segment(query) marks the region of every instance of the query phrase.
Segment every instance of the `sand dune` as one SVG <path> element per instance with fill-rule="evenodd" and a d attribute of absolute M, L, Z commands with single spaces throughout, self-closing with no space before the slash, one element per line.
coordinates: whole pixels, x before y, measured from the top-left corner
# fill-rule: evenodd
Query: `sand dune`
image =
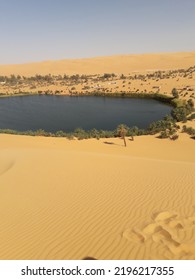
<path fill-rule="evenodd" d="M 176 88 L 180 94 L 180 99 L 185 99 L 194 98 L 195 90 L 195 74 L 194 70 L 187 71 L 191 67 L 195 66 L 195 51 L 193 52 L 167 53 L 124 55 L 79 59 L 70 59 L 55 61 L 50 61 L 16 65 L 0 65 L 0 75 L 9 75 L 13 74 L 17 75 L 28 76 L 39 74 L 46 75 L 50 74 L 61 75 L 83 74 L 94 75 L 93 77 L 89 77 L 85 80 L 81 79 L 77 81 L 53 78 L 52 82 L 40 81 L 29 81 L 22 78 L 21 82 L 13 83 L 7 82 L 3 79 L 0 83 L 0 95 L 5 95 L 27 93 L 43 93 L 68 95 L 71 94 L 84 94 L 93 93 L 97 91 L 107 92 L 115 94 L 126 93 L 154 93 L 159 92 L 163 94 L 170 95 L 173 88 Z M 111 79 L 101 79 L 96 75 L 105 73 L 116 73 L 115 77 Z M 157 70 L 166 70 L 162 77 L 155 76 L 154 73 Z M 170 74 L 170 70 L 177 69 L 177 73 Z M 120 74 L 125 74 L 128 79 L 122 79 Z M 185 73 L 180 73 L 179 69 L 184 69 Z M 144 79 L 140 74 L 145 75 Z M 153 76 L 147 75 L 152 73 Z"/>
<path fill-rule="evenodd" d="M 161 140 L 152 136 L 145 136 L 135 137 L 135 141 L 129 141 L 126 149 L 121 139 L 71 141 L 61 138 L 51 138 L 5 135 L 0 135 L 0 211 L 1 215 L 0 232 L 0 259 L 82 259 L 88 255 L 98 259 L 195 259 L 195 194 L 194 190 L 195 182 L 195 164 L 194 141 L 187 135 L 180 133 L 178 141 Z M 18 74 L 26 76 L 38 74 L 81 74 L 124 73 L 185 68 L 195 65 L 195 52 L 172 53 L 114 56 L 72 60 L 52 61 L 19 65 L 0 65 L 0 75 Z M 178 78 L 152 82 L 143 89 L 150 92 L 154 85 L 162 86 L 161 91 L 169 94 L 173 87 L 181 88 L 185 86 L 194 86 L 194 76 L 188 78 Z M 117 85 L 120 91 L 125 86 L 121 80 Z M 140 88 L 140 84 L 131 85 L 132 89 Z"/>
<path fill-rule="evenodd" d="M 0 259 L 81 259 L 88 255 L 98 259 L 195 259 L 195 194 L 194 190 L 195 176 L 195 164 L 194 141 L 187 136 L 182 133 L 177 141 L 161 140 L 151 136 L 136 137 L 134 141 L 129 141 L 126 149 L 121 139 L 109 139 L 112 145 L 105 144 L 105 139 L 97 140 L 71 141 L 60 138 L 51 138 L 5 135 L 0 135 L 0 211 L 1 215 L 0 232 Z"/>
<path fill-rule="evenodd" d="M 56 61 L 48 61 L 32 63 L 21 64 L 11 65 L 0 65 L 0 75 L 10 75 L 12 74 L 28 76 L 38 74 L 68 74 L 92 74 L 115 73 L 122 73 L 127 74 L 133 71 L 138 71 L 140 72 L 145 71 L 164 70 L 184 68 L 187 68 L 195 65 L 195 51 L 191 52 L 167 53 L 146 54 L 124 55 L 118 55 L 112 56 L 91 58 L 75 59 L 68 59 Z"/>

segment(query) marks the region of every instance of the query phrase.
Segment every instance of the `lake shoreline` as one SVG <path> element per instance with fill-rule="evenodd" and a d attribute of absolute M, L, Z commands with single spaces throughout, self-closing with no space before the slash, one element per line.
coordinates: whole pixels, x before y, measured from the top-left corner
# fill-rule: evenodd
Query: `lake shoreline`
<path fill-rule="evenodd" d="M 74 95 L 65 96 L 71 98 L 66 101 L 62 99 L 55 99 L 59 96 L 48 95 L 39 95 L 40 97 L 45 96 L 43 100 L 36 95 L 36 99 L 22 99 L 17 101 L 17 97 L 18 96 L 10 96 L 16 98 L 12 103 L 4 102 L 4 110 L 12 110 L 15 107 L 14 111 L 17 112 L 19 108 L 17 107 L 22 105 L 25 108 L 21 111 L 26 110 L 24 112 L 28 113 L 32 110 L 31 105 L 36 106 L 38 111 L 42 110 L 42 104 L 44 104 L 43 109 L 51 106 L 52 112 L 52 121 L 54 117 L 55 110 L 60 112 L 62 109 L 66 111 L 65 107 L 73 108 L 69 106 L 76 106 L 74 110 L 77 112 L 77 108 L 79 105 L 79 110 L 83 110 L 79 113 L 87 115 L 91 112 L 90 111 L 96 109 L 93 113 L 93 119 L 94 125 L 90 125 L 88 128 L 84 126 L 75 120 L 75 124 L 73 129 L 69 130 L 61 128 L 49 130 L 44 127 L 45 126 L 39 125 L 35 125 L 38 127 L 31 130 L 30 125 L 28 129 L 21 128 L 23 129 L 15 129 L 14 127 L 7 129 L 5 125 L 0 131 L 0 133 L 5 133 L 26 135 L 29 134 L 33 136 L 37 135 L 50 136 L 69 135 L 67 136 L 74 135 L 74 130 L 79 127 L 82 127 L 83 134 L 85 134 L 87 138 L 91 138 L 91 136 L 87 136 L 87 132 L 91 135 L 90 131 L 94 129 L 96 130 L 100 137 L 103 137 L 101 131 L 105 131 L 108 136 L 114 136 L 115 130 L 120 123 L 124 123 L 128 124 L 130 122 L 123 121 L 119 121 L 124 118 L 123 115 L 125 114 L 127 120 L 131 116 L 131 108 L 133 105 L 138 107 L 139 110 L 144 114 L 145 110 L 148 111 L 147 119 L 149 116 L 150 121 L 146 122 L 146 120 L 144 120 L 147 124 L 141 126 L 137 125 L 138 126 L 137 130 L 141 130 L 139 134 L 146 134 L 145 130 L 146 130 L 150 123 L 155 121 L 151 112 L 155 113 L 156 112 L 158 117 L 156 119 L 160 119 L 166 115 L 170 113 L 170 109 L 164 107 L 163 103 L 167 103 L 168 105 L 172 106 L 171 102 L 174 98 L 167 98 L 163 100 L 166 102 L 162 102 L 161 106 L 160 104 L 164 97 L 165 96 L 160 95 L 149 95 L 146 99 L 144 94 L 138 96 L 137 94 L 128 96 L 118 96 L 108 95 L 100 96 L 95 95 L 91 95 L 72 96 Z M 108 117 L 106 112 L 107 123 L 110 123 L 111 130 L 108 125 L 104 125 L 100 129 L 100 124 L 95 125 L 96 114 L 100 115 L 99 114 L 99 110 L 103 110 L 110 112 L 110 117 Z M 115 111 L 121 115 L 117 117 L 118 121 L 112 120 L 113 125 L 111 125 L 109 118 L 111 118 L 111 116 Z M 135 118 L 137 118 L 137 123 L 141 123 L 140 122 L 142 118 L 140 113 L 136 113 Z M 87 108 L 85 108 L 87 103 L 85 102 L 89 102 L 90 110 L 89 113 Z M 145 100 L 149 101 L 141 102 L 139 106 L 139 99 Z M 26 100 L 27 104 L 30 109 L 26 109 L 25 100 Z M 135 127 L 137 124 L 132 124 L 128 127 Z M 153 104 L 152 100 L 158 101 L 160 103 L 155 103 Z M 6 109 L 6 103 L 10 106 Z M 31 98 L 32 95 L 24 96 Z M 110 101 L 109 103 L 105 103 L 105 100 Z M 105 117 L 101 116 L 102 122 Z M 63 98 L 63 95 L 59 95 L 60 98 Z M 82 99 L 75 99 L 73 98 L 78 97 Z M 133 106 L 133 111 L 137 112 Z M 44 111 L 44 115 L 49 112 Z M 61 119 L 65 118 L 65 116 L 61 116 Z M 57 105 L 60 101 L 60 107 Z M 54 99 L 47 98 L 49 97 L 53 97 Z M 128 103 L 123 99 L 127 99 Z M 35 111 L 32 111 L 33 116 Z M 131 98 L 134 101 L 130 101 Z M 38 122 L 38 117 L 36 116 Z M 83 121 L 85 125 L 85 121 L 83 120 Z M 26 116 L 29 118 L 29 115 Z M 88 119 L 85 120 L 88 122 Z M 150 112 L 151 109 L 153 110 Z M 149 109 L 151 107 L 153 108 Z M 60 127 L 60 125 L 57 126 Z"/>

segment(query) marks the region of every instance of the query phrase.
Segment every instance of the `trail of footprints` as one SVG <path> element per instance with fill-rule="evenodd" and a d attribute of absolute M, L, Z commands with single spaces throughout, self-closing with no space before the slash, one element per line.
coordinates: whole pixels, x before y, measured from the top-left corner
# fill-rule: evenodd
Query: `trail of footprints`
<path fill-rule="evenodd" d="M 143 243 L 148 242 L 146 241 L 152 238 L 153 242 L 162 244 L 168 248 L 173 255 L 177 256 L 189 254 L 195 254 L 195 236 L 190 240 L 185 240 L 185 236 L 191 231 L 193 236 L 193 230 L 195 230 L 195 216 L 188 217 L 183 219 L 179 218 L 177 214 L 173 213 L 166 211 L 168 212 L 163 212 L 156 214 L 152 217 L 153 223 L 146 225 L 142 230 L 136 229 L 128 229 L 123 232 L 122 236 L 128 240 L 132 242 L 136 242 Z"/>

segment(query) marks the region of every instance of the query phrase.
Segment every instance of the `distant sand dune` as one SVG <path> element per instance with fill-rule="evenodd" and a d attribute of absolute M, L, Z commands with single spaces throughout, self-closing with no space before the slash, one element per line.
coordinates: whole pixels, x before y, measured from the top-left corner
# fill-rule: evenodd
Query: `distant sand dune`
<path fill-rule="evenodd" d="M 70 141 L 60 138 L 28 137 L 24 136 L 0 135 L 0 141 L 1 169 L 4 173 L 0 177 L 0 211 L 1 215 L 0 232 L 0 259 L 82 259 L 86 256 L 91 256 L 98 259 L 195 259 L 195 200 L 194 187 L 195 177 L 194 141 L 187 136 L 182 134 L 177 142 L 156 139 L 152 136 L 135 137 L 135 141 L 129 141 L 127 148 L 123 147 L 121 139 L 107 139 L 118 145 L 104 145 L 104 139 L 99 140 Z M 8 161 L 4 156 L 4 151 L 9 146 Z M 12 162 L 11 158 L 15 160 L 14 166 L 5 172 Z"/>
<path fill-rule="evenodd" d="M 195 51 L 191 52 L 165 53 L 144 54 L 126 55 L 117 55 L 101 57 L 90 58 L 74 59 L 69 59 L 54 61 L 48 61 L 32 63 L 21 64 L 11 65 L 0 65 L 0 75 L 10 75 L 12 74 L 28 76 L 38 74 L 66 74 L 70 75 L 75 74 L 91 74 L 116 73 L 122 73 L 127 74 L 131 72 L 136 71 L 143 72 L 141 71 L 161 70 L 176 69 L 183 68 L 187 68 L 195 65 Z"/>

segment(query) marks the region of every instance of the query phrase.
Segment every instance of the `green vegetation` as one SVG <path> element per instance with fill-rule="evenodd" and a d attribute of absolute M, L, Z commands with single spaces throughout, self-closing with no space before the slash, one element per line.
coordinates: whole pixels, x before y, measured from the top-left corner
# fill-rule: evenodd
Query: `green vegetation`
<path fill-rule="evenodd" d="M 178 92 L 176 88 L 173 88 L 172 90 L 172 94 L 174 98 L 178 98 L 179 96 Z"/>
<path fill-rule="evenodd" d="M 174 134 L 171 136 L 169 136 L 170 140 L 173 140 L 174 141 L 178 139 L 179 137 L 179 135 L 175 133 L 176 134 Z"/>
<path fill-rule="evenodd" d="M 195 119 L 195 113 L 191 114 L 188 118 L 188 120 L 192 120 Z"/>
<path fill-rule="evenodd" d="M 126 143 L 125 136 L 131 137 L 131 140 L 134 140 L 134 136 L 145 135 L 152 135 L 160 133 L 159 138 L 169 138 L 173 140 L 177 139 L 176 132 L 179 127 L 176 123 L 178 121 L 186 121 L 187 119 L 191 119 L 195 118 L 195 114 L 191 114 L 194 110 L 193 106 L 194 106 L 192 99 L 185 102 L 179 103 L 180 99 L 176 104 L 178 105 L 172 110 L 171 115 L 166 116 L 161 120 L 153 122 L 149 125 L 147 129 L 140 129 L 135 126 L 130 128 L 124 124 L 119 125 L 114 131 L 100 130 L 94 129 L 86 131 L 81 128 L 77 128 L 72 132 L 68 133 L 61 130 L 55 133 L 47 132 L 41 129 L 34 131 L 28 130 L 30 131 L 21 132 L 13 130 L 7 129 L 1 129 L 0 133 L 14 134 L 19 135 L 42 136 L 59 137 L 65 137 L 71 140 L 72 139 L 76 138 L 80 140 L 85 139 L 94 138 L 98 139 L 103 138 L 108 138 L 121 136 L 124 141 L 126 147 Z M 159 94 L 153 94 L 149 95 L 143 94 L 136 94 L 136 97 L 141 96 L 141 98 L 151 98 L 151 96 L 156 99 L 166 102 L 172 102 L 172 98 Z M 135 97 L 134 93 L 127 96 L 128 97 Z M 182 129 L 185 132 L 189 133 L 189 130 Z"/>
<path fill-rule="evenodd" d="M 101 138 L 122 137 L 125 143 L 124 137 L 130 137 L 132 141 L 133 139 L 134 141 L 134 136 L 146 135 L 150 134 L 152 135 L 168 129 L 171 131 L 173 128 L 177 129 L 177 126 L 173 118 L 169 116 L 167 116 L 161 121 L 154 122 L 146 129 L 139 129 L 139 128 L 135 126 L 130 128 L 124 124 L 119 125 L 115 130 L 111 131 L 105 130 L 101 130 L 93 129 L 86 131 L 81 128 L 78 128 L 73 131 L 68 133 L 61 130 L 54 133 L 48 132 L 41 129 L 34 131 L 31 130 L 22 132 L 8 129 L 0 129 L 0 133 L 11 134 L 21 135 L 40 136 L 61 137 L 65 137 L 69 139 L 72 139 L 76 138 L 80 140 L 85 139 L 94 138 L 99 139 Z"/>
<path fill-rule="evenodd" d="M 157 100 L 161 102 L 167 103 L 171 105 L 173 105 L 172 103 L 173 99 L 172 97 L 158 93 L 147 93 L 129 92 L 114 92 L 116 93 L 108 92 L 95 91 L 87 94 L 83 94 L 81 95 L 93 96 L 116 97 L 133 98 L 153 99 Z"/>
<path fill-rule="evenodd" d="M 191 99 L 186 102 L 188 103 L 184 102 L 182 106 L 178 106 L 172 110 L 171 114 L 173 118 L 177 121 L 185 121 L 183 122 L 187 121 L 188 114 L 189 116 L 194 110 L 194 106 L 193 108 L 194 104 L 193 102 Z"/>
<path fill-rule="evenodd" d="M 187 121 L 188 109 L 187 111 L 186 107 L 179 107 L 174 109 L 173 108 L 171 115 L 172 113 L 173 118 L 177 120 L 178 121 Z"/>
<path fill-rule="evenodd" d="M 170 129 L 172 130 L 167 129 L 162 131 L 161 130 L 159 137 L 159 138 L 163 139 L 168 138 L 171 140 L 176 140 L 180 137 L 179 136 L 176 132 L 176 129 Z"/>
<path fill-rule="evenodd" d="M 175 98 L 171 100 L 171 105 L 174 107 L 181 107 L 185 106 L 186 102 L 185 100 L 177 99 L 179 98 Z"/>
<path fill-rule="evenodd" d="M 38 94 L 36 93 L 32 93 L 19 91 L 19 92 L 12 94 L 6 95 L 8 94 L 2 93 L 0 93 L 0 98 L 10 98 L 16 96 L 29 96 Z"/>
<path fill-rule="evenodd" d="M 164 102 L 173 106 L 171 116 L 167 116 L 162 120 L 151 123 L 147 129 L 141 129 L 134 127 L 129 128 L 124 124 L 112 131 L 107 131 L 94 129 L 86 131 L 81 128 L 77 128 L 74 132 L 69 133 L 62 131 L 58 131 L 54 133 L 47 132 L 43 130 L 20 132 L 8 129 L 4 129 L 0 130 L 0 133 L 4 133 L 25 135 L 40 136 L 63 137 L 70 139 L 76 138 L 81 140 L 82 139 L 94 138 L 98 139 L 102 138 L 117 137 L 119 136 L 123 138 L 125 144 L 126 144 L 125 137 L 129 137 L 133 140 L 134 136 L 150 134 L 152 135 L 158 133 L 160 138 L 173 138 L 172 140 L 177 139 L 176 132 L 178 128 L 176 124 L 177 121 L 184 121 L 195 119 L 194 104 L 193 97 L 186 101 L 179 98 L 183 89 L 187 92 L 191 90 L 189 86 L 179 90 L 179 91 L 175 88 L 172 89 L 172 96 L 168 96 L 164 94 L 156 93 L 145 93 L 143 92 L 139 93 L 139 90 L 134 88 L 134 91 L 128 92 L 123 91 L 119 92 L 110 92 L 105 88 L 95 88 L 91 91 L 90 81 L 96 83 L 104 81 L 112 81 L 122 79 L 124 84 L 131 84 L 131 80 L 138 79 L 145 82 L 149 79 L 156 80 L 179 77 L 186 77 L 190 78 L 195 71 L 195 66 L 188 69 L 182 69 L 170 71 L 157 71 L 152 73 L 125 75 L 123 74 L 117 75 L 113 73 L 105 73 L 102 75 L 77 75 L 79 74 L 71 75 L 37 75 L 30 77 L 26 77 L 18 75 L 0 76 L 0 84 L 7 86 L 30 86 L 31 89 L 35 89 L 38 85 L 52 85 L 57 82 L 61 85 L 70 86 L 70 94 L 75 95 L 98 96 L 132 98 L 155 99 L 161 102 Z M 39 91 L 35 93 L 22 92 L 19 88 L 16 93 L 9 95 L 0 93 L 0 97 L 5 97 L 38 94 L 57 94 L 61 92 L 57 91 L 53 93 L 49 90 L 45 92 Z M 82 89 L 86 92 L 76 92 L 76 84 L 83 84 Z M 183 131 L 189 133 L 190 129 L 189 128 Z"/>
<path fill-rule="evenodd" d="M 154 122 L 151 123 L 148 128 L 148 134 L 152 134 L 151 135 L 162 132 L 167 131 L 167 130 L 170 131 L 175 128 L 176 129 L 177 127 L 175 119 L 168 115 L 166 116 L 165 116 L 163 120 L 161 120 Z M 161 137 L 164 138 L 166 137 Z"/>
<path fill-rule="evenodd" d="M 187 102 L 187 104 L 189 107 L 190 108 L 193 110 L 194 106 L 194 101 L 191 99 L 190 98 Z"/>
<path fill-rule="evenodd" d="M 185 124 L 182 128 L 182 132 L 186 133 L 192 136 L 195 136 L 195 129 L 191 127 L 187 127 Z"/>
<path fill-rule="evenodd" d="M 113 73 L 109 74 L 111 73 L 106 73 L 100 78 L 107 79 L 108 79 L 116 77 L 117 76 Z"/>
<path fill-rule="evenodd" d="M 0 133 L 8 134 L 23 135 L 35 136 L 56 137 L 65 137 L 68 139 L 72 140 L 76 138 L 78 140 L 94 138 L 98 139 L 103 138 L 121 137 L 124 142 L 125 147 L 126 145 L 126 141 L 125 137 L 130 137 L 129 141 L 130 140 L 134 140 L 134 136 L 147 135 L 152 135 L 160 133 L 158 137 L 162 139 L 167 138 L 174 140 L 178 139 L 177 131 L 180 127 L 176 124 L 176 119 L 171 116 L 167 115 L 161 120 L 153 122 L 149 125 L 147 129 L 140 129 L 135 126 L 130 128 L 124 124 L 119 125 L 116 129 L 112 131 L 102 130 L 93 129 L 86 131 L 81 128 L 77 128 L 72 132 L 65 132 L 61 130 L 54 133 L 48 132 L 41 129 L 34 131 L 31 130 L 22 132 L 9 129 L 0 129 Z M 195 129 L 188 127 L 184 126 L 182 131 L 187 133 L 194 137 L 195 135 Z"/>

